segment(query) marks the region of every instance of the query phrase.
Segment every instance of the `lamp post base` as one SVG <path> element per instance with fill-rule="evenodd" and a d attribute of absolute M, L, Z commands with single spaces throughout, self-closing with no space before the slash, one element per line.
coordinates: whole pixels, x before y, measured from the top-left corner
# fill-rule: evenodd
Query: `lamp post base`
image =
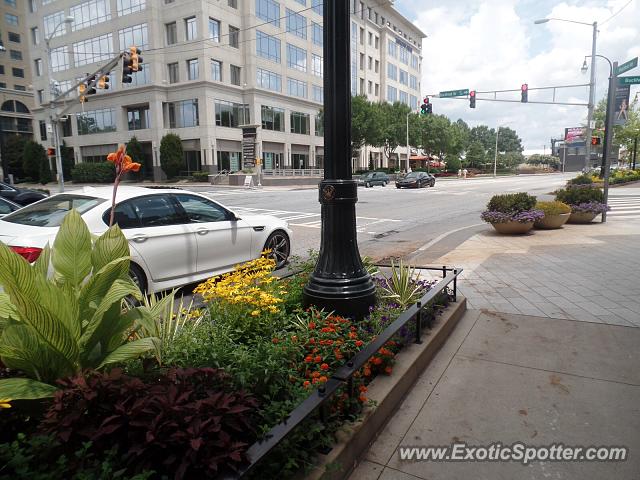
<path fill-rule="evenodd" d="M 353 180 L 323 180 L 319 186 L 319 198 L 321 205 L 322 228 L 320 253 L 316 266 L 304 290 L 304 307 L 313 306 L 345 316 L 361 319 L 369 313 L 370 309 L 375 303 L 375 286 L 361 259 L 357 244 L 355 205 L 357 201 L 357 183 Z"/>

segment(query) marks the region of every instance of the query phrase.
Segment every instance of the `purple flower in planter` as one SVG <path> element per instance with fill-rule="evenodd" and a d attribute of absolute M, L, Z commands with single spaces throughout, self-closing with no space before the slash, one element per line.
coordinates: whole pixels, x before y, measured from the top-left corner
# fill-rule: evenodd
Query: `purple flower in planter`
<path fill-rule="evenodd" d="M 575 205 L 570 205 L 572 213 L 592 213 L 597 214 L 605 212 L 610 210 L 610 206 L 600 202 L 592 201 L 590 202 L 586 202 Z"/>
<path fill-rule="evenodd" d="M 489 223 L 504 223 L 511 222 L 528 223 L 544 218 L 544 212 L 540 210 L 527 210 L 514 213 L 505 213 L 493 211 L 484 211 L 481 215 L 481 219 Z"/>

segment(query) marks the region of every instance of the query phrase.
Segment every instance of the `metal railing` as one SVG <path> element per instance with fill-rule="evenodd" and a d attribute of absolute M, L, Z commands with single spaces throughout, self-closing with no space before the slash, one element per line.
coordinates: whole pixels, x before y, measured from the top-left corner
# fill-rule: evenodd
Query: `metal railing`
<path fill-rule="evenodd" d="M 443 267 L 415 267 L 415 270 L 421 270 L 442 271 L 442 278 L 414 304 L 408 308 L 378 336 L 335 372 L 328 381 L 311 393 L 299 406 L 294 409 L 284 421 L 275 426 L 260 440 L 256 442 L 248 449 L 247 454 L 250 463 L 246 465 L 233 475 L 225 477 L 230 480 L 242 478 L 249 473 L 298 426 L 312 415 L 319 409 L 342 387 L 346 385 L 350 397 L 354 397 L 354 390 L 353 377 L 369 360 L 373 356 L 406 325 L 415 320 L 415 336 L 414 343 L 421 344 L 422 331 L 425 327 L 422 316 L 424 308 L 447 288 L 451 284 L 453 284 L 450 300 L 457 301 L 457 278 L 463 272 L 463 268 L 451 268 Z M 426 327 L 431 328 L 431 318 L 426 321 Z M 379 267 L 391 267 L 391 265 L 375 265 Z"/>
<path fill-rule="evenodd" d="M 228 176 L 230 172 L 224 169 L 222 170 L 216 174 L 208 175 L 209 180 L 212 185 L 215 185 L 218 180 L 223 176 Z"/>
<path fill-rule="evenodd" d="M 324 169 L 262 169 L 262 175 L 266 177 L 271 176 L 287 176 L 291 177 L 302 176 L 313 176 L 324 177 Z"/>

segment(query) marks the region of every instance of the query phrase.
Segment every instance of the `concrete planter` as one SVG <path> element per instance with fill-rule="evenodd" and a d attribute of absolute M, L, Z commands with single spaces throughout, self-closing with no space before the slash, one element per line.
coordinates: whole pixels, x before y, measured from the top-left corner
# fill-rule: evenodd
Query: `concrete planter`
<path fill-rule="evenodd" d="M 523 234 L 529 232 L 533 228 L 534 222 L 528 222 L 524 223 L 512 221 L 511 222 L 497 223 L 490 223 L 498 233 L 503 234 L 509 235 L 518 234 Z"/>
<path fill-rule="evenodd" d="M 599 213 L 583 212 L 572 212 L 569 218 L 568 223 L 573 224 L 588 224 L 592 222 Z"/>
<path fill-rule="evenodd" d="M 565 214 L 547 215 L 543 218 L 534 222 L 535 228 L 542 229 L 554 229 L 561 228 L 569 219 L 571 213 L 567 213 Z"/>

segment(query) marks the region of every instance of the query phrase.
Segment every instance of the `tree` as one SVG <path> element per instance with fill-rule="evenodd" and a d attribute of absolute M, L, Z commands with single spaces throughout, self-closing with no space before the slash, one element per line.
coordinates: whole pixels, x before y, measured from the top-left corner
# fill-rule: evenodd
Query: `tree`
<path fill-rule="evenodd" d="M 49 161 L 44 148 L 41 144 L 31 140 L 28 140 L 25 144 L 23 151 L 23 166 L 24 174 L 32 180 L 35 181 L 40 179 L 41 163 Z"/>
<path fill-rule="evenodd" d="M 60 149 L 61 159 L 64 179 L 71 179 L 72 177 L 71 173 L 75 165 L 74 151 L 72 147 L 67 146 L 66 142 L 64 139 Z"/>
<path fill-rule="evenodd" d="M 43 147 L 41 145 L 42 153 L 42 157 L 40 161 L 39 168 L 39 181 L 42 185 L 46 185 L 48 183 L 52 181 L 52 177 L 50 165 L 49 160 Z"/>
<path fill-rule="evenodd" d="M 171 133 L 162 136 L 160 147 L 160 161 L 162 169 L 168 178 L 173 178 L 178 175 L 184 164 L 184 156 L 181 139 L 178 135 Z"/>
<path fill-rule="evenodd" d="M 490 128 L 485 125 L 479 125 L 474 127 L 470 130 L 469 139 L 470 145 L 476 142 L 479 142 L 483 148 L 485 155 L 489 150 L 493 151 L 495 148 L 495 130 Z"/>
<path fill-rule="evenodd" d="M 24 149 L 27 139 L 20 135 L 7 135 L 3 144 L 1 151 L 5 177 L 12 173 L 15 179 L 24 177 L 25 175 L 23 167 L 23 155 Z"/>
<path fill-rule="evenodd" d="M 457 173 L 458 171 L 462 166 L 462 164 L 460 158 L 456 156 L 448 156 L 446 162 L 446 171 L 452 173 Z"/>
<path fill-rule="evenodd" d="M 476 140 L 471 143 L 467 151 L 465 160 L 466 166 L 478 168 L 484 164 L 486 157 L 484 148 L 481 142 Z"/>
<path fill-rule="evenodd" d="M 406 105 L 398 102 L 391 104 L 385 102 L 375 105 L 380 114 L 378 121 L 380 130 L 372 140 L 371 144 L 374 146 L 382 146 L 384 155 L 388 159 L 394 153 L 398 146 L 405 143 L 407 134 L 406 125 L 406 115 L 410 112 L 410 108 Z"/>
<path fill-rule="evenodd" d="M 126 145 L 126 149 L 127 155 L 129 155 L 134 163 L 139 163 L 141 166 L 140 170 L 136 173 L 131 173 L 137 180 L 141 180 L 144 176 L 145 158 L 142 145 L 134 135 Z"/>
<path fill-rule="evenodd" d="M 498 152 L 522 152 L 523 150 L 522 143 L 520 138 L 515 131 L 508 127 L 499 127 L 498 144 Z"/>

